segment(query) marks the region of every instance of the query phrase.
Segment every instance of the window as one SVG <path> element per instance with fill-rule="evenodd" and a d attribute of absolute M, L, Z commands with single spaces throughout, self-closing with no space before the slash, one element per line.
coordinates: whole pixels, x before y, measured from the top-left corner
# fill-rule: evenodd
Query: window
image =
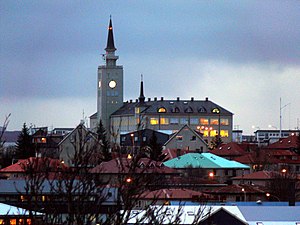
<path fill-rule="evenodd" d="M 146 142 L 147 138 L 145 135 L 143 138 L 143 142 Z"/>
<path fill-rule="evenodd" d="M 200 118 L 200 124 L 203 125 L 208 125 L 209 124 L 208 119 L 204 118 Z"/>
<path fill-rule="evenodd" d="M 163 107 L 160 107 L 158 110 L 159 113 L 165 113 L 166 111 L 167 110 Z"/>
<path fill-rule="evenodd" d="M 179 142 L 183 141 L 183 137 L 181 136 L 176 136 L 176 140 Z"/>
<path fill-rule="evenodd" d="M 190 124 L 195 124 L 193 125 L 198 124 L 199 121 L 198 118 L 190 118 Z"/>
<path fill-rule="evenodd" d="M 190 141 L 196 141 L 196 136 L 194 134 L 190 139 Z"/>
<path fill-rule="evenodd" d="M 179 113 L 180 111 L 178 107 L 176 107 L 172 109 L 172 112 L 175 113 Z"/>
<path fill-rule="evenodd" d="M 199 108 L 198 111 L 199 113 L 203 113 L 206 112 L 206 109 L 203 107 Z"/>
<path fill-rule="evenodd" d="M 204 130 L 203 132 L 203 136 L 206 137 L 210 136 L 209 135 L 209 131 L 208 130 Z"/>
<path fill-rule="evenodd" d="M 223 137 L 228 137 L 229 135 L 228 134 L 228 130 L 220 130 L 220 136 Z"/>
<path fill-rule="evenodd" d="M 140 113 L 140 109 L 141 108 L 137 107 L 135 109 L 135 114 L 139 114 Z"/>
<path fill-rule="evenodd" d="M 215 109 L 212 109 L 212 113 L 216 113 L 219 114 L 220 112 L 221 111 L 217 108 L 213 108 Z"/>
<path fill-rule="evenodd" d="M 227 119 L 221 119 L 220 121 L 221 125 L 229 125 L 229 120 Z"/>
<path fill-rule="evenodd" d="M 192 113 L 193 111 L 194 110 L 190 107 L 189 107 L 185 109 L 185 112 L 188 113 Z"/>
<path fill-rule="evenodd" d="M 165 125 L 169 124 L 169 118 L 165 118 L 163 117 L 161 118 L 160 119 L 160 124 Z"/>
<path fill-rule="evenodd" d="M 217 135 L 218 134 L 217 130 L 211 130 L 210 133 L 210 137 L 213 137 Z"/>
<path fill-rule="evenodd" d="M 179 122 L 179 118 L 170 118 L 170 124 L 178 124 Z"/>
<path fill-rule="evenodd" d="M 188 118 L 187 117 L 185 118 L 180 118 L 180 124 L 188 124 Z"/>
<path fill-rule="evenodd" d="M 158 118 L 150 118 L 150 124 L 153 125 L 157 125 L 158 123 Z"/>
<path fill-rule="evenodd" d="M 218 125 L 219 123 L 218 119 L 210 119 L 210 124 L 213 125 Z"/>

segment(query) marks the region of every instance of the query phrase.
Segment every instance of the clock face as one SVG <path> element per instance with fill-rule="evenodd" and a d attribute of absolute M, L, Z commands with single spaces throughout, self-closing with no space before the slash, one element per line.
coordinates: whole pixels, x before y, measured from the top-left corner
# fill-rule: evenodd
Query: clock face
<path fill-rule="evenodd" d="M 115 88 L 117 84 L 116 81 L 112 80 L 111 80 L 108 85 L 109 85 L 109 87 L 113 89 L 114 88 Z"/>

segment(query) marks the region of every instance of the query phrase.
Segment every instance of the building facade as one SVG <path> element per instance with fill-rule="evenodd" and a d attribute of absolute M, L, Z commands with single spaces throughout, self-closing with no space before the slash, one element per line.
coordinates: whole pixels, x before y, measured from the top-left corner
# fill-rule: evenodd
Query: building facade
<path fill-rule="evenodd" d="M 97 112 L 90 117 L 91 128 L 95 128 L 101 119 L 106 129 L 110 135 L 110 139 L 118 143 L 120 142 L 120 135 L 142 129 L 150 129 L 164 132 L 170 135 L 178 131 L 185 125 L 189 125 L 192 129 L 197 130 L 203 134 L 203 138 L 208 144 L 217 135 L 221 136 L 223 142 L 230 142 L 232 139 L 232 118 L 233 114 L 224 108 L 211 101 L 207 98 L 204 100 L 195 100 L 193 97 L 189 100 L 181 100 L 179 97 L 174 100 L 157 99 L 157 98 L 145 100 L 143 85 L 143 79 L 141 82 L 140 91 L 140 95 L 136 101 L 131 101 L 123 102 L 123 67 L 115 64 L 118 58 L 115 54 L 116 49 L 114 45 L 112 22 L 110 18 L 105 59 L 106 64 L 98 67 L 98 75 Z"/>

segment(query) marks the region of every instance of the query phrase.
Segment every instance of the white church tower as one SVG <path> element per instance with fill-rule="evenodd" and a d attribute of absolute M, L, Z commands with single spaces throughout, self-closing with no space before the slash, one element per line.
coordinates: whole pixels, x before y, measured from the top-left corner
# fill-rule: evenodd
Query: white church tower
<path fill-rule="evenodd" d="M 123 67 L 116 64 L 118 58 L 115 54 L 116 49 L 114 43 L 113 30 L 111 17 L 109 23 L 108 32 L 107 45 L 105 49 L 106 53 L 105 58 L 105 65 L 98 66 L 98 71 L 97 104 L 97 121 L 100 122 L 100 119 L 109 134 L 110 131 L 110 115 L 118 109 L 123 105 Z"/>

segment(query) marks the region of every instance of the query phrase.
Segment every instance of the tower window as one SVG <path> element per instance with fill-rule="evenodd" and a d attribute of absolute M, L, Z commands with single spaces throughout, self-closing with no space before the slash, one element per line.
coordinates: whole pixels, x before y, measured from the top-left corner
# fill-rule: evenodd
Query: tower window
<path fill-rule="evenodd" d="M 163 107 L 160 107 L 158 110 L 159 113 L 165 113 L 166 111 L 167 110 Z"/>

